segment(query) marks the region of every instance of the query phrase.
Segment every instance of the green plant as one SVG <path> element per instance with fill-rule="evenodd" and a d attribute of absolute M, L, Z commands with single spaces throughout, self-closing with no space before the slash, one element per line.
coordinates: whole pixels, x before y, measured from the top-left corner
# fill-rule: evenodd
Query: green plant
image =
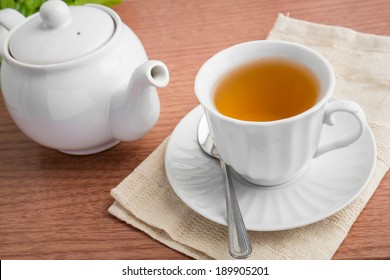
<path fill-rule="evenodd" d="M 44 0 L 0 0 L 0 9 L 8 8 L 12 8 L 21 12 L 24 16 L 28 16 L 37 12 L 42 4 L 46 1 Z M 107 6 L 112 6 L 120 4 L 123 0 L 63 0 L 69 5 L 82 5 L 88 3 L 100 4 Z"/>

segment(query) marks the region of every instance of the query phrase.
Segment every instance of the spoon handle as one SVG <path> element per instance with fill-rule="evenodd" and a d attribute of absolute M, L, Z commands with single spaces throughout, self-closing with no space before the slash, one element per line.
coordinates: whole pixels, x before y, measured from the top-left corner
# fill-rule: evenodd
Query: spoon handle
<path fill-rule="evenodd" d="M 229 179 L 225 162 L 222 160 L 220 160 L 220 165 L 222 173 L 224 179 L 225 187 L 227 212 L 228 236 L 229 252 L 231 256 L 238 259 L 242 259 L 248 257 L 252 250 L 251 244 L 249 238 L 239 207 L 234 189 Z"/>

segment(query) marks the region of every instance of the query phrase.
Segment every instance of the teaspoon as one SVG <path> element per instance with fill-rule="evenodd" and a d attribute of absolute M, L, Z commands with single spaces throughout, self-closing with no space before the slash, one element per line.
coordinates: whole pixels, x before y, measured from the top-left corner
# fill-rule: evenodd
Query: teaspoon
<path fill-rule="evenodd" d="M 227 214 L 228 238 L 229 252 L 232 257 L 239 259 L 248 257 L 252 251 L 252 249 L 248 234 L 241 214 L 234 189 L 229 180 L 229 179 L 225 162 L 221 159 L 218 151 L 215 146 L 211 136 L 206 117 L 203 115 L 198 128 L 198 141 L 202 149 L 209 155 L 215 158 L 219 159 L 221 170 L 223 177 L 225 189 Z"/>

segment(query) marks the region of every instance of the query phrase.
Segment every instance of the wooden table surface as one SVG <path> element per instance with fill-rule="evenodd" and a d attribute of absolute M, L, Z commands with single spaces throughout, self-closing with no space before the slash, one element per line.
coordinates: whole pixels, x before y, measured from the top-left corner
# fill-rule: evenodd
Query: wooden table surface
<path fill-rule="evenodd" d="M 188 257 L 154 240 L 144 233 L 112 217 L 106 210 L 113 201 L 109 192 L 151 153 L 171 132 L 183 116 L 198 104 L 193 92 L 193 80 L 202 63 L 219 50 L 240 42 L 266 38 L 280 12 L 295 18 L 320 23 L 347 27 L 363 32 L 390 36 L 390 0 L 367 1 L 363 0 L 323 0 L 319 1 L 261 0 L 189 0 L 185 1 L 173 0 L 126 1 L 114 8 L 123 20 L 139 36 L 150 58 L 164 61 L 170 70 L 171 80 L 168 87 L 159 91 L 161 106 L 161 116 L 155 128 L 141 140 L 120 144 L 110 150 L 90 156 L 70 156 L 41 146 L 31 141 L 15 126 L 4 105 L 4 100 L 0 96 L 0 259 L 189 259 Z M 390 172 L 388 172 L 335 255 L 334 259 L 390 259 Z"/>

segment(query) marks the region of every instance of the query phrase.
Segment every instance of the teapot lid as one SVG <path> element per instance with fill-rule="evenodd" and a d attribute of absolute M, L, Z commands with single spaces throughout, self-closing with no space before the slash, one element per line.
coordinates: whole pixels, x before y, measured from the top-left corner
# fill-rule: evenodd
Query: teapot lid
<path fill-rule="evenodd" d="M 32 16 L 23 24 L 18 27 L 12 35 L 9 42 L 9 51 L 13 58 L 21 62 L 39 65 L 43 65 L 59 63 L 79 58 L 99 48 L 109 41 L 113 34 L 115 29 L 115 23 L 111 16 L 103 10 L 92 5 L 68 7 L 63 1 L 55 0 L 45 2 L 42 6 L 38 14 Z"/>

